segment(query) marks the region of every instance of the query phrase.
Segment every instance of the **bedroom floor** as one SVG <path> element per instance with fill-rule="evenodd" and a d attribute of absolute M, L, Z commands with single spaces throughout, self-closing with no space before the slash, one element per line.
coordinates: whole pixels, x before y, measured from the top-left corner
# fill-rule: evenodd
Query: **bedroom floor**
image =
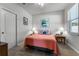
<path fill-rule="evenodd" d="M 29 49 L 29 48 L 24 49 L 23 46 L 23 42 L 19 44 L 18 45 L 18 46 L 13 48 L 9 50 L 9 56 L 51 56 L 46 53 L 41 51 Z M 79 54 L 75 52 L 75 51 L 65 44 L 65 45 L 62 43 L 58 43 L 60 50 L 62 56 L 79 56 Z"/>

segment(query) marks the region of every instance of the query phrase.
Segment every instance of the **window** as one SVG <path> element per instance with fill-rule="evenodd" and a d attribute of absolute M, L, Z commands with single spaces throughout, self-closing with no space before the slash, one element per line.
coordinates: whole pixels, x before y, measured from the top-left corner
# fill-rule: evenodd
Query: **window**
<path fill-rule="evenodd" d="M 79 32 L 78 28 L 79 26 L 78 24 L 79 22 L 78 9 L 78 4 L 76 4 L 72 6 L 73 7 L 69 9 L 68 14 L 68 19 L 70 23 L 70 27 L 69 25 L 70 29 L 69 28 L 70 32 L 77 33 Z"/>

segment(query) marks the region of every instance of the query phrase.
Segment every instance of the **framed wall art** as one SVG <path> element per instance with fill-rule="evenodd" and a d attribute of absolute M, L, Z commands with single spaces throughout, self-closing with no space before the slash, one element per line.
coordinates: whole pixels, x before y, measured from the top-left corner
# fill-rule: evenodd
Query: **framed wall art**
<path fill-rule="evenodd" d="M 23 17 L 23 23 L 24 25 L 28 25 L 28 18 L 27 17 Z"/>

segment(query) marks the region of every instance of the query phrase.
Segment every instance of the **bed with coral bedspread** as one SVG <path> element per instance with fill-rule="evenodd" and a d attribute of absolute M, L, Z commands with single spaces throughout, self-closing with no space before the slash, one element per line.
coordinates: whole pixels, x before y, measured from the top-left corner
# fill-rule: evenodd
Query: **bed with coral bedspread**
<path fill-rule="evenodd" d="M 58 47 L 57 42 L 55 38 L 56 37 L 52 35 L 48 35 L 38 34 L 32 34 L 34 35 L 29 35 L 29 36 L 25 38 L 24 44 L 25 48 L 27 45 L 39 47 L 46 48 L 50 50 L 52 51 L 50 52 L 57 54 L 55 55 L 60 55 L 60 52 Z"/>

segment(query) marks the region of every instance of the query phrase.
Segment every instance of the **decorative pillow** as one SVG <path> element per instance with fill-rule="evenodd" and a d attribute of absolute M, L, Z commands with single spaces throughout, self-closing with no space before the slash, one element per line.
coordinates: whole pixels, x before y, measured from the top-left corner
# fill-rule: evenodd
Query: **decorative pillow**
<path fill-rule="evenodd" d="M 47 30 L 39 30 L 39 34 L 44 34 L 49 35 L 51 33 Z"/>

